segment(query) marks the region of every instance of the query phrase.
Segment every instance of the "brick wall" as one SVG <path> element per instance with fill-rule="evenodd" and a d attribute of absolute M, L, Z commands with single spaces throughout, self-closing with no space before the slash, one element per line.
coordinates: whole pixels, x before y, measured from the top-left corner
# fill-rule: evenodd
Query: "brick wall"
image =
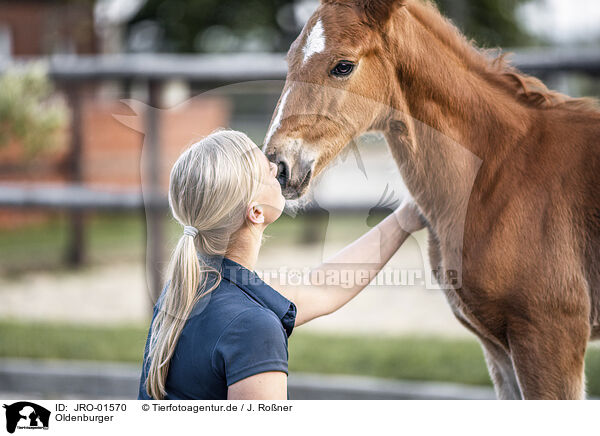
<path fill-rule="evenodd" d="M 83 141 L 82 163 L 84 183 L 91 185 L 134 188 L 140 186 L 141 155 L 145 140 L 143 113 L 136 115 L 123 102 L 100 100 L 89 98 L 82 103 Z M 160 110 L 161 134 L 161 186 L 166 191 L 168 187 L 168 179 L 171 167 L 181 152 L 195 140 L 208 134 L 217 128 L 227 126 L 229 118 L 229 106 L 227 101 L 216 97 L 197 97 L 175 108 Z M 66 163 L 69 157 L 68 132 L 64 133 L 65 140 L 61 146 L 53 150 L 45 152 L 30 162 L 24 162 L 22 149 L 19 144 L 13 143 L 0 149 L 0 181 L 39 182 L 68 182 L 68 167 Z M 46 220 L 52 212 L 24 211 L 0 209 L 0 228 L 14 228 Z"/>

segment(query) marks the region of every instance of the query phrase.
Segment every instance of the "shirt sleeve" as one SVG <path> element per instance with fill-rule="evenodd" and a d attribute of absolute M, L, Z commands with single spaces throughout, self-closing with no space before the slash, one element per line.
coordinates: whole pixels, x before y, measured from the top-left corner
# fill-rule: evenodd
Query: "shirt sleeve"
<path fill-rule="evenodd" d="M 222 333 L 214 348 L 212 356 L 212 363 L 215 373 L 225 378 L 227 386 L 250 376 L 267 371 L 280 371 L 288 373 L 288 360 L 287 337 L 280 320 L 275 315 L 261 308 L 246 310 L 237 316 Z"/>

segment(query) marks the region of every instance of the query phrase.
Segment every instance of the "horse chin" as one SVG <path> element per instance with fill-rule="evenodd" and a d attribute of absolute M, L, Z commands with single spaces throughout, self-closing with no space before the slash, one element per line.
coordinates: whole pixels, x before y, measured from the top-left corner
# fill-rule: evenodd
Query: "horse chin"
<path fill-rule="evenodd" d="M 282 193 L 283 197 L 287 200 L 301 200 L 309 192 L 310 188 L 310 180 L 306 180 L 299 186 L 295 187 L 289 186 L 283 189 L 282 188 Z"/>
<path fill-rule="evenodd" d="M 307 190 L 306 188 L 299 189 L 291 187 L 288 187 L 284 189 L 283 188 L 282 193 L 283 197 L 287 200 L 296 200 L 300 199 L 306 194 Z"/>
<path fill-rule="evenodd" d="M 284 212 L 290 216 L 295 217 L 300 211 L 304 210 L 309 207 L 313 201 L 312 194 L 308 185 L 300 189 L 292 188 L 288 188 L 282 191 L 282 193 L 285 199 L 285 203 Z"/>

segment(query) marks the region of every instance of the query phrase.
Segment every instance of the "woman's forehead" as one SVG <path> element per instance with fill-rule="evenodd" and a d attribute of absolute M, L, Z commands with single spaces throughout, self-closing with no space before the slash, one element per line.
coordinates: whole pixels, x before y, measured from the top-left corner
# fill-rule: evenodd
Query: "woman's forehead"
<path fill-rule="evenodd" d="M 256 147 L 253 151 L 259 155 L 259 159 L 263 162 L 263 166 L 265 166 L 268 168 L 270 164 L 269 161 L 263 151 L 258 147 Z"/>

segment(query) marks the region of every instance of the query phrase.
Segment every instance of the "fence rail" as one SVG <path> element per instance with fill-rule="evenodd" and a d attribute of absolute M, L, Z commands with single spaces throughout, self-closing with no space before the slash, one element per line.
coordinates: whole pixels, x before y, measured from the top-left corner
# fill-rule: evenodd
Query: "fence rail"
<path fill-rule="evenodd" d="M 287 68 L 284 53 L 250 53 L 194 55 L 154 54 L 125 54 L 82 56 L 64 55 L 56 55 L 40 58 L 20 58 L 12 61 L 7 59 L 0 60 L 0 73 L 11 66 L 20 66 L 32 61 L 40 61 L 45 64 L 51 77 L 56 80 L 63 81 L 116 80 L 138 79 L 159 81 L 179 79 L 200 84 L 227 83 L 256 80 L 285 79 Z M 512 63 L 522 71 L 531 73 L 584 72 L 594 75 L 600 75 L 600 49 L 596 47 L 577 47 L 575 48 L 539 48 L 506 50 Z M 493 50 L 493 56 L 500 53 Z"/>
<path fill-rule="evenodd" d="M 70 211 L 100 211 L 120 212 L 155 208 L 163 212 L 169 207 L 167 195 L 159 195 L 153 198 L 146 196 L 138 189 L 126 189 L 109 187 L 87 186 L 80 184 L 28 183 L 9 182 L 11 183 L 0 183 L 0 208 L 37 209 L 46 209 Z M 386 208 L 377 206 L 373 207 L 373 203 L 369 197 L 354 198 L 350 204 L 346 201 L 332 202 L 330 199 L 327 203 L 327 210 L 332 210 L 344 212 L 357 212 L 366 210 L 375 211 L 385 211 Z M 324 212 L 316 203 L 308 203 L 301 211 L 305 214 L 316 214 Z"/>
<path fill-rule="evenodd" d="M 137 189 L 131 190 L 92 187 L 74 184 L 62 184 L 40 183 L 36 184 L 26 183 L 0 183 L 0 207 L 21 208 L 43 208 L 61 210 L 132 210 L 144 208 L 143 194 Z M 168 206 L 166 198 L 161 198 L 158 203 L 163 209 Z"/>

